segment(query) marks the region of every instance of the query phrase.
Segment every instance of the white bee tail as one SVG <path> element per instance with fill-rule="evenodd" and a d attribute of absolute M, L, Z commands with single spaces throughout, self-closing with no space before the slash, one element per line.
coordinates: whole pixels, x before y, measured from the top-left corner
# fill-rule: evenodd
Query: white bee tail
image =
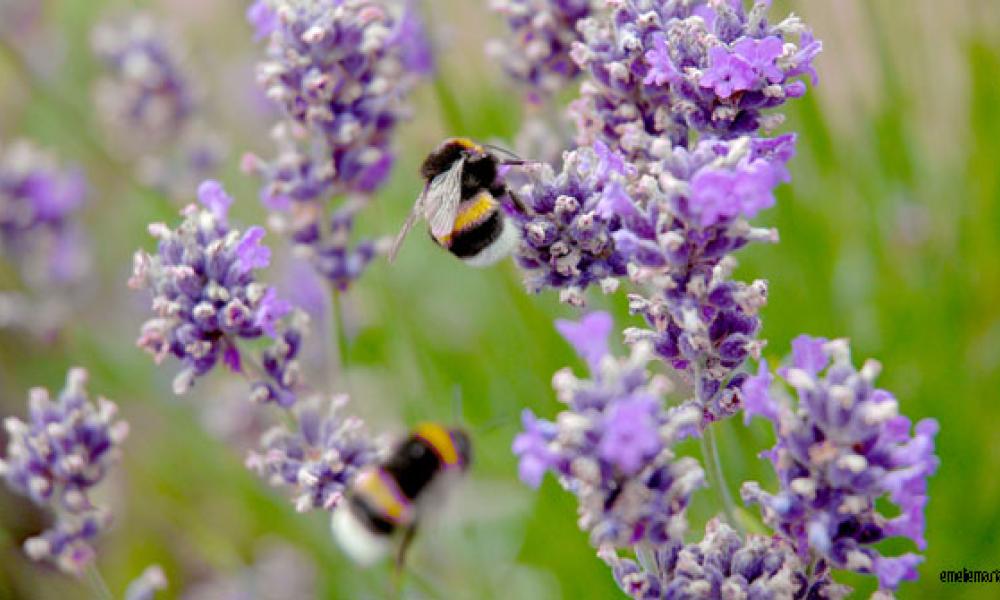
<path fill-rule="evenodd" d="M 374 564 L 387 555 L 391 549 L 391 542 L 388 536 L 381 536 L 371 532 L 356 518 L 348 507 L 341 505 L 334 510 L 331 519 L 331 528 L 334 538 L 345 553 L 359 566 L 368 567 Z"/>

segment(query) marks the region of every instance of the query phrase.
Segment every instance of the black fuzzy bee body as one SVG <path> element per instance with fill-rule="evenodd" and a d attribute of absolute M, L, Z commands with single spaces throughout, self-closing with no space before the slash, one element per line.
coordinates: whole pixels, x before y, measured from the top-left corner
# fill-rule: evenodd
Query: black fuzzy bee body
<path fill-rule="evenodd" d="M 425 423 L 420 425 L 394 449 L 391 455 L 382 463 L 358 474 L 349 490 L 344 504 L 334 512 L 332 525 L 335 536 L 347 552 L 360 564 L 369 564 L 386 552 L 395 533 L 402 529 L 412 529 L 417 523 L 421 504 L 429 489 L 449 473 L 466 471 L 471 460 L 471 444 L 467 433 L 459 429 L 449 429 L 435 423 Z"/>
<path fill-rule="evenodd" d="M 503 162 L 489 149 L 466 138 L 449 138 L 427 156 L 419 171 L 426 183 L 425 190 L 418 199 L 410 218 L 404 226 L 390 255 L 393 256 L 406 233 L 418 217 L 422 216 L 429 221 L 431 236 L 436 243 L 467 263 L 476 266 L 487 266 L 507 256 L 517 244 L 519 238 L 516 227 L 507 219 L 501 203 L 504 198 L 515 199 L 499 175 L 501 164 L 519 164 L 520 161 Z"/>

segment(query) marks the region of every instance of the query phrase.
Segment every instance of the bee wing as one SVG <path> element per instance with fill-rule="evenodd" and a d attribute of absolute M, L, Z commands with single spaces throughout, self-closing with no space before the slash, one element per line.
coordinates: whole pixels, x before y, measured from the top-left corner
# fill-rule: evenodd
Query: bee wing
<path fill-rule="evenodd" d="M 394 240 L 388 255 L 388 260 L 390 263 L 394 261 L 403 242 L 410 230 L 424 211 L 424 203 L 429 190 L 425 188 L 416 201 L 413 208 L 407 218 Z"/>
<path fill-rule="evenodd" d="M 435 177 L 431 182 L 427 191 L 423 208 L 425 217 L 429 223 L 432 235 L 439 239 L 451 233 L 455 222 L 461 197 L 461 182 L 465 159 L 463 157 L 456 161 L 448 171 Z"/>

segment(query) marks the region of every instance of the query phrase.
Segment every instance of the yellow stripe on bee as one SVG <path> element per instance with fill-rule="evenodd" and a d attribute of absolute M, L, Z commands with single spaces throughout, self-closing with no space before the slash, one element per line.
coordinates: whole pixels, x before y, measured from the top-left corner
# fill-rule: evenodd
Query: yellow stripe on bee
<path fill-rule="evenodd" d="M 458 138 L 453 138 L 451 141 L 469 150 L 480 152 L 484 149 L 481 146 L 469 138 L 460 137 Z"/>
<path fill-rule="evenodd" d="M 380 511 L 382 517 L 396 523 L 410 520 L 412 507 L 409 502 L 405 500 L 395 481 L 386 473 L 380 469 L 369 469 L 359 474 L 355 482 L 355 491 L 371 503 L 373 508 Z"/>
<path fill-rule="evenodd" d="M 447 429 L 440 425 L 435 423 L 421 423 L 415 428 L 414 435 L 424 440 L 430 445 L 444 465 L 449 467 L 458 465 L 459 459 L 458 453 L 450 433 Z"/>
<path fill-rule="evenodd" d="M 486 219 L 498 206 L 497 202 L 489 191 L 484 190 L 472 199 L 461 203 L 451 233 L 443 237 L 440 241 L 446 245 L 450 244 L 454 235 L 480 223 Z"/>

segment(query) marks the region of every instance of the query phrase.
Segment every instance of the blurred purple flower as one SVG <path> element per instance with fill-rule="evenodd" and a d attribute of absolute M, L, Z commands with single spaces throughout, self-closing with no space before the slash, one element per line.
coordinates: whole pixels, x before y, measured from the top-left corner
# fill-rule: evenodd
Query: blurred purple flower
<path fill-rule="evenodd" d="M 565 320 L 557 320 L 554 325 L 559 332 L 574 348 L 577 352 L 587 363 L 592 373 L 597 373 L 602 360 L 608 353 L 608 339 L 613 327 L 613 320 L 609 313 L 601 311 L 594 311 L 584 316 L 577 322 Z"/>
<path fill-rule="evenodd" d="M 509 76 L 525 87 L 528 100 L 534 104 L 550 97 L 571 83 L 580 74 L 580 70 L 571 57 L 572 45 L 582 38 L 576 26 L 594 12 L 593 2 L 589 0 L 492 0 L 490 9 L 505 17 L 511 33 L 508 37 L 491 41 L 487 45 L 487 53 L 490 58 L 499 62 Z"/>
<path fill-rule="evenodd" d="M 93 540 L 110 522 L 110 513 L 92 503 L 91 493 L 120 458 L 120 446 L 129 433 L 128 423 L 116 419 L 117 406 L 107 399 L 99 398 L 96 405 L 90 401 L 86 388 L 88 376 L 84 369 L 74 367 L 67 375 L 65 387 L 54 401 L 45 388 L 32 388 L 29 397 L 29 421 L 25 422 L 10 416 L 4 422 L 9 438 L 5 457 L 0 462 L 0 473 L 12 490 L 31 499 L 35 503 L 50 510 L 56 517 L 54 525 L 44 533 L 25 542 L 25 551 L 33 560 L 49 560 L 68 573 L 79 575 L 94 558 Z"/>
<path fill-rule="evenodd" d="M 85 236 L 81 232 L 75 218 L 86 196 L 87 186 L 82 172 L 75 168 L 62 168 L 53 156 L 25 139 L 10 144 L 0 152 L 0 255 L 10 259 L 13 266 L 17 267 L 28 286 L 40 292 L 49 291 L 55 286 L 79 284 L 85 277 L 89 267 L 89 262 Z"/>
<path fill-rule="evenodd" d="M 633 475 L 652 457 L 659 453 L 663 446 L 657 430 L 656 416 L 660 407 L 658 399 L 652 396 L 640 394 L 629 398 L 619 400 L 606 415 L 604 421 L 604 429 L 598 448 L 599 457 L 615 466 L 626 475 Z"/>
<path fill-rule="evenodd" d="M 249 453 L 246 462 L 247 467 L 264 477 L 273 485 L 292 488 L 297 511 L 303 512 L 316 509 L 330 511 L 340 503 L 354 476 L 377 459 L 374 445 L 364 430 L 364 423 L 357 418 L 343 415 L 341 411 L 348 400 L 343 396 L 325 402 L 315 398 L 302 402 L 295 410 L 297 425 L 294 430 L 284 426 L 277 426 L 262 436 L 259 451 Z"/>

